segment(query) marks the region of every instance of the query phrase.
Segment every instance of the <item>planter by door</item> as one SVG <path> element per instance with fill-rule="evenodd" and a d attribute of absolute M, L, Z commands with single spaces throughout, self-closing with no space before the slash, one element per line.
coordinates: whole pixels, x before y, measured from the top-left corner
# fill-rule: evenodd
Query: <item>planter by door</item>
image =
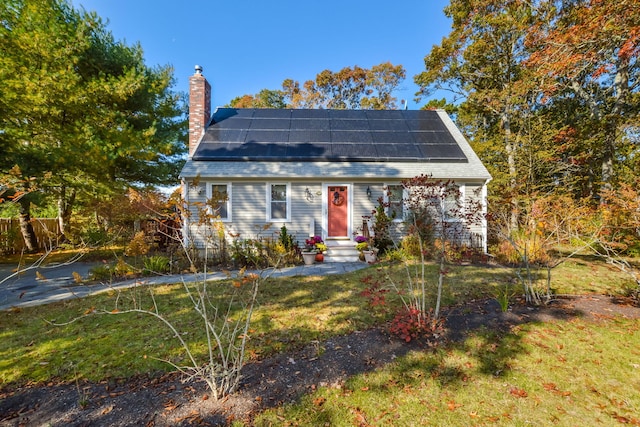
<path fill-rule="evenodd" d="M 373 251 L 363 251 L 365 262 L 369 263 L 373 263 L 376 262 L 377 256 L 376 258 L 376 253 Z"/>
<path fill-rule="evenodd" d="M 303 252 L 302 254 L 305 266 L 306 265 L 310 265 L 314 264 L 316 256 L 316 254 L 312 252 Z"/>

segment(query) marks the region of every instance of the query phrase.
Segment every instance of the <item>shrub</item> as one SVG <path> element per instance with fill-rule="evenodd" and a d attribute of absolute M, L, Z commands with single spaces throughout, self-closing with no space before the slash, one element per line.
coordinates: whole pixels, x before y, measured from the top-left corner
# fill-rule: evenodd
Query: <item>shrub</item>
<path fill-rule="evenodd" d="M 141 231 L 136 233 L 134 237 L 131 241 L 127 246 L 125 250 L 125 254 L 129 256 L 135 256 L 144 255 L 148 253 L 150 248 L 149 244 L 147 243 L 144 231 Z"/>
<path fill-rule="evenodd" d="M 89 272 L 91 280 L 97 280 L 101 281 L 106 280 L 111 281 L 115 273 L 113 267 L 107 264 L 92 267 Z"/>
<path fill-rule="evenodd" d="M 143 273 L 144 275 L 159 274 L 164 274 L 169 272 L 170 268 L 170 262 L 168 258 L 164 256 L 160 255 L 154 255 L 156 256 L 151 256 L 144 259 L 144 266 Z"/>
<path fill-rule="evenodd" d="M 392 321 L 389 328 L 390 333 L 397 336 L 406 342 L 414 340 L 423 341 L 428 344 L 433 344 L 440 334 L 444 332 L 444 321 L 442 317 L 435 318 L 432 309 L 427 312 L 423 312 L 413 307 L 410 307 L 398 312 Z"/>

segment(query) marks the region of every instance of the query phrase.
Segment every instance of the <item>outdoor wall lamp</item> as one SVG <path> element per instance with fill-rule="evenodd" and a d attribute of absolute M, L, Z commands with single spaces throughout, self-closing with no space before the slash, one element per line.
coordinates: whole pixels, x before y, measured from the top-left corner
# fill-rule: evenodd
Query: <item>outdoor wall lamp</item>
<path fill-rule="evenodd" d="M 305 190 L 305 197 L 308 201 L 312 201 L 313 199 L 313 195 L 309 189 L 308 186 Z"/>
<path fill-rule="evenodd" d="M 370 187 L 368 186 L 366 190 L 366 195 L 369 200 L 371 199 L 372 193 Z"/>

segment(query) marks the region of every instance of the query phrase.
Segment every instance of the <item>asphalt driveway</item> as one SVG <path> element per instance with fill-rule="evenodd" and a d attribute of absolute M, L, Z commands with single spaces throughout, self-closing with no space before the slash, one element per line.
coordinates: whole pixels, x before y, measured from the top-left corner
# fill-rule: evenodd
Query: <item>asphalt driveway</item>
<path fill-rule="evenodd" d="M 102 263 L 96 262 L 75 262 L 71 264 L 53 265 L 29 269 L 16 275 L 14 266 L 0 264 L 0 310 L 37 305 L 76 298 L 81 298 L 86 296 L 116 288 L 144 285 L 190 282 L 206 278 L 201 274 L 173 275 L 146 277 L 112 283 L 103 282 L 99 283 L 87 283 L 92 268 Z M 347 263 L 322 263 L 278 269 L 272 272 L 267 270 L 254 272 L 260 274 L 271 274 L 272 276 L 321 275 L 340 274 L 357 270 L 369 266 L 363 262 L 351 262 Z M 217 272 L 208 272 L 206 280 L 220 280 L 228 277 L 227 273 Z M 78 282 L 75 277 L 82 279 Z"/>

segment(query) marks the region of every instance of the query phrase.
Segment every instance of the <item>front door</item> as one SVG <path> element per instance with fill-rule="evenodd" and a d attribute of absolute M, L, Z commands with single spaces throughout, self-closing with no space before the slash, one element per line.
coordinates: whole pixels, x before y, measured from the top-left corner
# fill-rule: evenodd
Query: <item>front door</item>
<path fill-rule="evenodd" d="M 348 237 L 348 212 L 349 200 L 348 187 L 345 185 L 339 185 L 335 186 L 328 186 L 327 197 L 327 238 L 341 238 Z"/>

